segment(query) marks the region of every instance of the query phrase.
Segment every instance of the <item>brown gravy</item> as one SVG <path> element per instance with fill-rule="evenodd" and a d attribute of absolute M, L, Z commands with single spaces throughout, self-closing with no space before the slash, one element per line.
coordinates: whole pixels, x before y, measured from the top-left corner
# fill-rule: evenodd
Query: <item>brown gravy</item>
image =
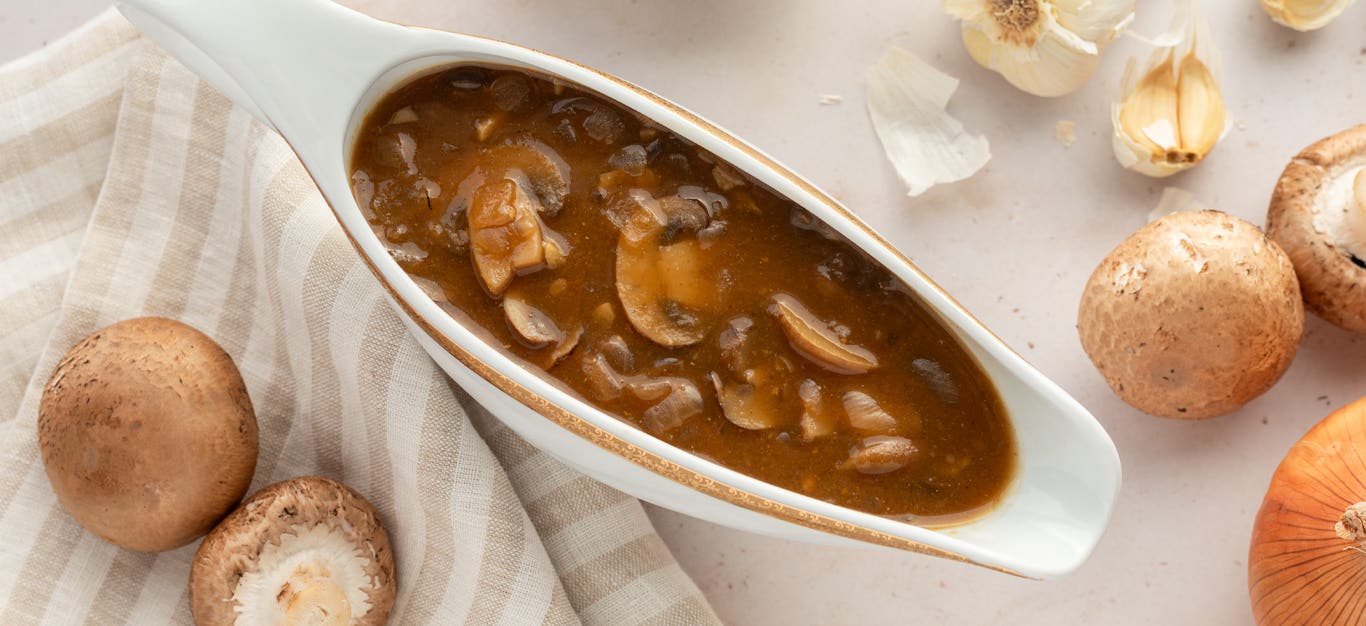
<path fill-rule="evenodd" d="M 1013 436 L 998 394 L 968 351 L 895 277 L 806 212 L 682 138 L 596 95 L 538 76 L 506 69 L 464 66 L 421 77 L 383 98 L 363 124 L 351 161 L 354 191 L 373 228 L 403 267 L 466 323 L 479 327 L 494 342 L 596 405 L 669 443 L 773 484 L 843 506 L 922 523 L 950 523 L 992 505 L 1011 480 L 1015 454 Z"/>

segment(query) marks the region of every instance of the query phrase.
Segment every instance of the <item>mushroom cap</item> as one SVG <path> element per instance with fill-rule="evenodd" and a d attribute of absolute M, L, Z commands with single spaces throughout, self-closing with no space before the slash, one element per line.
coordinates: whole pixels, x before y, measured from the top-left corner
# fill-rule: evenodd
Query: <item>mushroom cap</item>
<path fill-rule="evenodd" d="M 247 623 L 279 623 L 285 615 L 296 618 L 322 615 L 343 623 L 363 626 L 385 624 L 396 593 L 395 567 L 389 538 L 376 509 L 361 496 L 340 482 L 318 476 L 306 476 L 273 483 L 250 497 L 207 536 L 193 558 L 189 585 L 193 618 L 199 626 L 231 625 L 244 618 Z M 323 604 L 328 614 L 316 610 Z M 303 620 L 289 623 L 316 623 Z"/>
<path fill-rule="evenodd" d="M 162 551 L 184 546 L 205 533 L 237 503 L 250 485 L 257 457 L 258 428 L 247 390 L 230 357 L 212 339 L 188 325 L 164 318 L 149 317 L 122 321 L 93 333 L 71 348 L 60 362 L 43 390 L 38 417 L 38 441 L 46 473 L 63 508 L 83 527 L 113 544 L 139 551 Z"/>
<path fill-rule="evenodd" d="M 1077 326 L 1083 348 L 1117 395 L 1127 403 L 1149 414 L 1195 420 L 1229 413 L 1269 389 L 1290 365 L 1302 334 L 1304 315 L 1295 274 L 1287 256 L 1254 225 L 1217 211 L 1185 211 L 1168 215 L 1141 228 L 1109 253 L 1096 269 L 1083 290 Z"/>
<path fill-rule="evenodd" d="M 1314 143 L 1291 160 L 1284 170 L 1274 190 L 1268 211 L 1268 236 L 1283 248 L 1295 267 L 1306 307 L 1312 312 L 1329 322 L 1353 332 L 1366 333 L 1366 268 L 1354 262 L 1351 254 L 1338 247 L 1315 226 L 1314 216 L 1330 182 L 1366 164 L 1366 125 L 1360 125 Z"/>

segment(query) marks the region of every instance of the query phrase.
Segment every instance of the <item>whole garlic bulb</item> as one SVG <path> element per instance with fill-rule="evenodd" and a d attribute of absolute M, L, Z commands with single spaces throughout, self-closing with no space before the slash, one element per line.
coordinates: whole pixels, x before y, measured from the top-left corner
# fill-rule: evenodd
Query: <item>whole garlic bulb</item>
<path fill-rule="evenodd" d="M 1048 97 L 1061 96 L 1076 90 L 1090 78 L 1097 68 L 1100 52 L 1133 20 L 1136 0 L 942 0 L 945 12 L 961 21 L 965 47 L 977 63 L 1000 74 L 1015 87 L 1031 94 Z"/>
<path fill-rule="evenodd" d="M 1152 177 L 1165 177 L 1187 169 L 1202 161 L 1224 134 L 1227 122 L 1224 103 L 1217 77 L 1218 61 L 1205 21 L 1195 12 L 1190 0 L 1178 1 L 1171 31 L 1157 39 L 1160 44 L 1147 62 L 1140 67 L 1137 58 L 1130 59 L 1125 72 L 1119 101 L 1112 103 L 1113 149 L 1121 166 Z"/>
<path fill-rule="evenodd" d="M 1307 31 L 1319 29 L 1331 22 L 1355 1 L 1353 0 L 1260 0 L 1261 7 L 1278 23 L 1299 31 Z"/>

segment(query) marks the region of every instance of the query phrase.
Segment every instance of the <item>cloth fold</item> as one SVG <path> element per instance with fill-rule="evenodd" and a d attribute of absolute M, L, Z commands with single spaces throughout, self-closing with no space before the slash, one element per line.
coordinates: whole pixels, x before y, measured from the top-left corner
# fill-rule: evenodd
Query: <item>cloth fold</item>
<path fill-rule="evenodd" d="M 241 370 L 258 413 L 261 447 L 253 489 L 294 475 L 319 474 L 347 482 L 380 509 L 394 545 L 399 587 L 393 623 L 716 623 L 715 615 L 653 529 L 638 502 L 570 470 L 509 432 L 445 378 L 406 331 L 286 144 L 136 32 L 111 10 L 48 49 L 0 68 L 0 530 L 0 623 L 188 623 L 186 580 L 196 544 L 162 554 L 142 554 L 119 549 L 86 533 L 61 511 L 46 480 L 37 448 L 35 426 L 40 394 L 55 363 L 70 346 L 95 329 L 128 317 L 158 315 L 180 319 L 208 333 L 226 349 Z"/>

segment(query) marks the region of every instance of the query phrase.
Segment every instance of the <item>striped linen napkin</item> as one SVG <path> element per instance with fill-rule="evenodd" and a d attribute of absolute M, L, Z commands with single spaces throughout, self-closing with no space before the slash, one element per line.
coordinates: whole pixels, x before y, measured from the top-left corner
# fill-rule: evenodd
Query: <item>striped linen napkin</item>
<path fill-rule="evenodd" d="M 196 544 L 158 555 L 124 551 L 82 531 L 57 505 L 37 453 L 35 424 L 40 393 L 57 360 L 73 343 L 99 327 L 134 316 L 157 315 L 181 319 L 222 343 L 241 369 L 259 416 L 261 450 L 252 490 L 287 477 L 316 473 L 343 480 L 380 509 L 394 542 L 399 588 L 393 623 L 715 623 L 713 611 L 655 533 L 638 502 L 573 472 L 506 430 L 445 378 L 407 333 L 285 143 L 134 31 L 112 10 L 41 52 L 0 68 L 0 535 L 0 623 L 189 623 L 187 575 Z"/>

